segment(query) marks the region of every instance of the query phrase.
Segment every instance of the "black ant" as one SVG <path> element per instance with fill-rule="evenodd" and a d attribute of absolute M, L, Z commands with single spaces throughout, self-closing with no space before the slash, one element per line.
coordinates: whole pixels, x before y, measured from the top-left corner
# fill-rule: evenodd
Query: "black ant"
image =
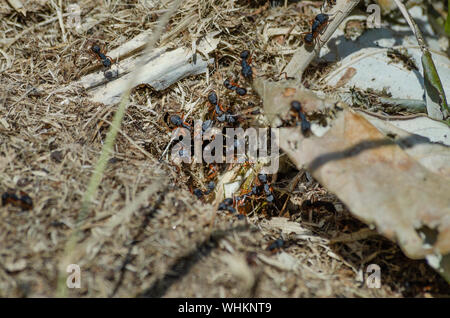
<path fill-rule="evenodd" d="M 220 103 L 218 101 L 217 94 L 213 91 L 211 91 L 208 96 L 208 100 L 213 107 L 214 105 L 214 115 L 216 115 L 216 119 L 220 122 L 226 122 L 232 124 L 234 124 L 237 120 L 237 115 L 235 115 L 224 109 Z"/>
<path fill-rule="evenodd" d="M 207 190 L 205 191 L 203 191 L 199 188 L 194 189 L 193 192 L 195 196 L 199 199 L 203 197 L 205 195 L 207 195 L 213 191 L 216 185 L 215 184 L 212 180 L 211 182 L 209 182 L 207 186 Z"/>
<path fill-rule="evenodd" d="M 96 57 L 101 60 L 102 63 L 105 68 L 109 69 L 111 66 L 113 62 L 112 58 L 109 57 L 102 53 L 99 45 L 93 45 L 91 48 L 91 50 Z"/>
<path fill-rule="evenodd" d="M 31 210 L 33 207 L 33 203 L 31 197 L 29 196 L 25 193 L 21 191 L 20 192 L 20 197 L 18 197 L 15 193 L 9 192 L 5 192 L 2 196 L 2 205 L 4 206 L 8 204 L 9 203 L 14 206 L 19 207 L 23 210 Z"/>
<path fill-rule="evenodd" d="M 219 204 L 218 209 L 219 210 L 223 210 L 228 211 L 231 213 L 236 213 L 236 211 L 234 207 L 233 206 L 235 202 L 236 201 L 232 198 L 226 198 Z"/>
<path fill-rule="evenodd" d="M 231 82 L 227 79 L 224 82 L 224 86 L 228 89 L 236 91 L 237 94 L 241 96 L 242 96 L 246 95 L 247 91 L 246 89 L 238 86 L 235 83 Z"/>
<path fill-rule="evenodd" d="M 322 13 L 319 13 L 315 18 L 312 25 L 312 30 L 313 34 L 315 32 L 322 33 L 322 32 L 327 25 L 329 24 L 330 20 L 330 16 L 326 14 Z"/>
<path fill-rule="evenodd" d="M 311 30 L 311 32 L 305 32 L 301 35 L 303 35 L 303 39 L 306 44 L 310 46 L 313 45 L 315 40 L 318 39 L 319 35 L 322 34 L 328 24 L 329 24 L 330 20 L 330 16 L 326 14 L 322 13 L 319 13 L 314 19 L 312 23 Z"/>
<path fill-rule="evenodd" d="M 243 205 L 243 203 L 248 197 L 257 196 L 263 193 L 264 193 L 266 201 L 270 203 L 274 201 L 273 189 L 268 181 L 267 176 L 266 174 L 259 174 L 257 177 L 256 185 L 253 186 L 251 190 L 248 191 L 240 196 L 236 197 L 236 201 L 238 202 L 238 205 Z"/>
<path fill-rule="evenodd" d="M 191 126 L 183 120 L 180 116 L 176 115 L 171 115 L 169 119 L 172 124 L 178 128 L 185 128 L 189 130 L 191 130 Z"/>
<path fill-rule="evenodd" d="M 208 96 L 208 100 L 211 105 L 214 106 L 214 112 L 215 114 L 220 116 L 221 115 L 226 111 L 218 101 L 218 98 L 216 93 L 214 92 L 216 91 L 211 91 Z"/>
<path fill-rule="evenodd" d="M 301 129 L 303 134 L 305 135 L 310 131 L 311 127 L 311 125 L 306 118 L 305 114 L 303 113 L 302 108 L 300 102 L 296 101 L 292 101 L 291 103 L 291 107 L 295 115 L 299 117 L 301 122 Z"/>
<path fill-rule="evenodd" d="M 253 78 L 253 73 L 251 65 L 250 67 L 251 61 L 250 52 L 247 50 L 245 50 L 241 52 L 240 56 L 242 60 L 241 61 L 241 66 L 242 68 L 241 73 L 245 79 L 246 78 L 248 80 L 252 80 Z"/>
<path fill-rule="evenodd" d="M 263 189 L 264 192 L 266 197 L 266 201 L 270 203 L 274 201 L 273 189 L 267 179 L 267 175 L 265 174 L 259 174 L 258 177 L 259 182 L 262 183 Z"/>
<path fill-rule="evenodd" d="M 284 240 L 280 238 L 274 241 L 270 244 L 269 245 L 266 250 L 271 252 L 274 253 L 278 252 L 280 249 L 280 248 L 284 246 Z"/>

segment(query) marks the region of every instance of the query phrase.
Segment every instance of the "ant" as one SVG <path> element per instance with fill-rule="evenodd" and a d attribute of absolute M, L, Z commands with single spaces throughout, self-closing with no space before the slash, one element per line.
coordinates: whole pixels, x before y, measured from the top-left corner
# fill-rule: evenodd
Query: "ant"
<path fill-rule="evenodd" d="M 265 174 L 259 174 L 258 177 L 258 181 L 262 184 L 264 193 L 265 193 L 266 197 L 266 201 L 270 203 L 274 201 L 274 198 L 272 186 L 270 184 L 267 179 L 267 175 Z M 253 189 L 252 190 L 253 192 Z"/>
<path fill-rule="evenodd" d="M 227 211 L 234 214 L 235 212 L 236 214 L 236 209 L 233 207 L 236 202 L 233 198 L 226 198 L 219 204 L 218 208 L 219 212 L 220 210 Z M 241 220 L 245 219 L 245 215 L 240 213 L 235 216 L 240 220 Z"/>
<path fill-rule="evenodd" d="M 310 46 L 314 44 L 315 40 L 317 40 L 320 34 L 322 34 L 328 24 L 329 24 L 330 20 L 330 16 L 326 14 L 322 13 L 319 13 L 314 19 L 312 23 L 311 30 L 311 32 L 305 32 L 301 35 L 303 35 L 303 39 L 306 44 L 306 45 Z"/>
<path fill-rule="evenodd" d="M 168 123 L 169 125 L 174 126 L 174 129 L 180 128 L 184 128 L 189 130 L 189 131 L 191 130 L 191 126 L 186 122 L 178 115 L 169 115 L 171 116 L 165 115 L 169 118 L 165 120 L 169 122 Z"/>
<path fill-rule="evenodd" d="M 284 245 L 284 240 L 280 238 L 274 241 L 268 246 L 266 250 L 271 252 L 274 253 L 278 252 Z"/>
<path fill-rule="evenodd" d="M 215 91 L 211 91 L 208 96 L 208 100 L 211 105 L 214 106 L 214 115 L 216 115 L 216 119 L 220 122 L 226 122 L 230 124 L 234 124 L 237 120 L 237 115 L 235 115 L 231 113 L 222 107 L 222 106 L 218 101 L 217 95 Z"/>
<path fill-rule="evenodd" d="M 292 101 L 291 103 L 291 107 L 296 117 L 300 117 L 301 123 L 301 128 L 303 135 L 305 135 L 310 131 L 311 127 L 311 125 L 306 118 L 306 117 L 302 110 L 301 103 L 297 101 Z"/>
<path fill-rule="evenodd" d="M 315 18 L 312 24 L 312 30 L 313 34 L 315 32 L 322 33 L 326 26 L 329 24 L 330 20 L 330 16 L 326 14 L 322 13 L 319 13 Z"/>
<path fill-rule="evenodd" d="M 203 191 L 199 188 L 197 188 L 193 190 L 193 194 L 196 195 L 197 198 L 200 199 L 205 195 L 207 195 L 213 191 L 216 185 L 215 182 L 211 181 L 212 182 L 209 182 L 207 186 L 207 190 L 205 191 Z"/>
<path fill-rule="evenodd" d="M 9 203 L 14 206 L 19 207 L 23 210 L 31 210 L 33 207 L 33 203 L 31 197 L 26 194 L 25 192 L 21 191 L 20 192 L 20 199 L 15 193 L 9 192 L 5 192 L 2 196 L 2 205 L 4 206 L 8 204 Z"/>
<path fill-rule="evenodd" d="M 211 129 L 213 125 L 213 121 L 208 119 L 207 121 L 206 119 L 206 121 L 202 123 L 202 132 L 205 133 L 210 129 Z"/>
<path fill-rule="evenodd" d="M 102 53 L 99 45 L 94 44 L 90 49 L 97 58 L 100 59 L 104 67 L 108 69 L 110 68 L 113 62 L 112 58 L 109 57 Z"/>
<path fill-rule="evenodd" d="M 306 33 L 302 33 L 303 39 L 306 45 L 311 46 L 313 45 L 316 38 L 317 34 L 310 32 L 304 32 Z"/>
<path fill-rule="evenodd" d="M 226 111 L 218 101 L 218 98 L 216 93 L 214 92 L 216 91 L 211 91 L 208 96 L 208 100 L 211 105 L 214 106 L 214 114 L 217 115 L 221 116 L 222 114 L 226 112 Z"/>
<path fill-rule="evenodd" d="M 218 208 L 219 212 L 221 210 L 229 211 L 231 213 L 236 213 L 236 209 L 233 206 L 235 202 L 236 201 L 232 198 L 226 198 L 219 204 Z"/>
<path fill-rule="evenodd" d="M 233 198 L 227 198 L 219 204 L 218 210 L 224 210 L 228 211 L 232 213 L 236 213 L 235 205 L 240 215 L 246 214 L 240 212 L 240 208 L 244 206 L 246 199 L 251 197 L 260 195 L 264 192 L 267 202 L 272 203 L 274 200 L 273 190 L 269 183 L 267 179 L 267 174 L 259 174 L 257 177 L 256 185 L 253 186 L 251 190 L 240 194 L 240 195 Z"/>
<path fill-rule="evenodd" d="M 209 169 L 210 173 L 208 174 L 207 179 L 211 179 L 215 177 L 217 176 L 215 175 L 217 175 L 219 171 L 217 165 L 211 164 L 209 164 Z"/>
<path fill-rule="evenodd" d="M 248 80 L 252 80 L 253 78 L 253 73 L 251 65 L 250 67 L 251 61 L 250 52 L 247 50 L 245 50 L 241 52 L 240 56 L 242 60 L 241 61 L 241 66 L 242 68 L 241 73 L 245 79 L 246 78 Z"/>
<path fill-rule="evenodd" d="M 228 89 L 233 90 L 235 90 L 238 95 L 242 96 L 246 95 L 247 91 L 246 89 L 238 86 L 237 85 L 236 83 L 230 82 L 227 78 L 224 82 L 224 86 Z"/>
<path fill-rule="evenodd" d="M 238 200 L 239 205 L 243 205 L 243 203 L 248 197 L 257 196 L 263 193 L 264 193 L 267 202 L 272 203 L 274 200 L 273 190 L 270 184 L 267 179 L 267 175 L 265 174 L 258 174 L 256 182 L 255 181 L 256 185 L 253 186 L 251 190 L 250 190 L 238 197 L 236 197 L 237 202 Z"/>

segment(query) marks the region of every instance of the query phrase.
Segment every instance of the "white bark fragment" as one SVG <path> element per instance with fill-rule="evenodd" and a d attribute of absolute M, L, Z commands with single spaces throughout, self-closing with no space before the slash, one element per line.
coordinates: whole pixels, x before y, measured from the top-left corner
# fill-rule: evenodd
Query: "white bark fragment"
<path fill-rule="evenodd" d="M 208 63 L 213 63 L 213 59 L 204 60 L 198 56 L 195 64 L 193 63 L 192 54 L 189 49 L 180 48 L 173 51 L 167 52 L 155 58 L 150 59 L 143 67 L 144 69 L 140 72 L 139 77 L 135 78 L 133 86 L 141 84 L 148 84 L 157 90 L 164 90 L 174 83 L 188 76 L 201 74 L 206 72 Z M 121 76 L 121 70 L 119 67 L 119 78 L 109 82 L 94 89 L 91 94 L 93 101 L 108 104 L 113 104 L 119 101 L 121 95 L 126 88 L 125 84 L 130 80 L 131 73 L 128 72 L 134 67 L 136 60 L 133 60 L 130 66 L 125 75 Z"/>
<path fill-rule="evenodd" d="M 201 54 L 194 53 L 190 48 L 180 48 L 170 51 L 165 47 L 155 49 L 151 55 L 146 59 L 144 66 L 138 77 L 133 79 L 133 87 L 142 84 L 147 84 L 156 90 L 163 90 L 180 80 L 188 76 L 206 73 L 208 65 L 213 63 L 214 59 L 209 59 L 204 57 L 217 47 L 218 40 L 214 39 L 215 33 L 207 36 L 199 45 Z M 120 98 L 127 86 L 126 84 L 131 80 L 132 72 L 137 66 L 139 57 L 132 57 L 114 64 L 109 70 L 101 70 L 96 73 L 89 74 L 80 79 L 76 84 L 80 85 L 87 90 L 93 101 L 103 103 L 107 105 L 119 102 Z M 115 58 L 137 49 L 142 45 L 138 41 L 144 37 L 137 37 L 111 52 L 111 57 Z M 109 77 L 105 76 L 113 74 Z"/>

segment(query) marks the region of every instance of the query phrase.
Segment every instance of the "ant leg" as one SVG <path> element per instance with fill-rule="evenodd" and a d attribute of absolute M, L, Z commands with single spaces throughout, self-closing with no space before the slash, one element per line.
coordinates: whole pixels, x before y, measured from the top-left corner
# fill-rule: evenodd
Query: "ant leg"
<path fill-rule="evenodd" d="M 251 65 L 252 61 L 252 57 L 253 53 L 250 53 L 250 55 L 247 59 L 248 64 Z"/>
<path fill-rule="evenodd" d="M 109 59 L 111 62 L 111 64 L 115 63 L 115 60 L 110 57 L 106 55 L 105 55 L 107 59 Z"/>
<path fill-rule="evenodd" d="M 285 71 L 281 73 L 277 76 L 280 77 L 283 75 L 284 75 L 286 80 L 293 79 L 295 78 L 289 77 L 287 75 L 287 71 L 286 73 Z"/>

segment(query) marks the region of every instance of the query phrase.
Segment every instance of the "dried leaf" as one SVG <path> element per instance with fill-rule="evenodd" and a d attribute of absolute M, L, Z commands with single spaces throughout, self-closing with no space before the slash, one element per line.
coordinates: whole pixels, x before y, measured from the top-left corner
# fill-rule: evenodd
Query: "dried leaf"
<path fill-rule="evenodd" d="M 445 124 L 425 117 L 420 117 L 408 120 L 386 121 L 366 113 L 358 112 L 363 116 L 381 132 L 386 136 L 390 136 L 405 152 L 416 160 L 430 171 L 442 176 L 450 178 L 450 148 L 447 146 L 450 145 L 449 130 Z M 435 141 L 441 137 L 445 139 L 444 145 Z M 398 127 L 408 127 L 405 130 Z"/>
<path fill-rule="evenodd" d="M 337 195 L 349 208 L 352 213 L 368 224 L 375 224 L 381 234 L 399 243 L 406 255 L 412 258 L 422 258 L 435 252 L 446 254 L 450 252 L 450 197 L 447 192 L 450 185 L 450 180 L 441 177 L 429 171 L 410 157 L 398 146 L 388 139 L 365 119 L 351 110 L 347 109 L 340 113 L 330 129 L 322 138 L 312 137 L 307 139 L 296 129 L 285 129 L 280 132 L 281 149 L 285 150 L 298 167 L 306 166 L 315 178 L 329 190 Z M 431 245 L 424 242 L 417 230 L 424 226 L 437 230 L 438 235 L 435 243 Z"/>

